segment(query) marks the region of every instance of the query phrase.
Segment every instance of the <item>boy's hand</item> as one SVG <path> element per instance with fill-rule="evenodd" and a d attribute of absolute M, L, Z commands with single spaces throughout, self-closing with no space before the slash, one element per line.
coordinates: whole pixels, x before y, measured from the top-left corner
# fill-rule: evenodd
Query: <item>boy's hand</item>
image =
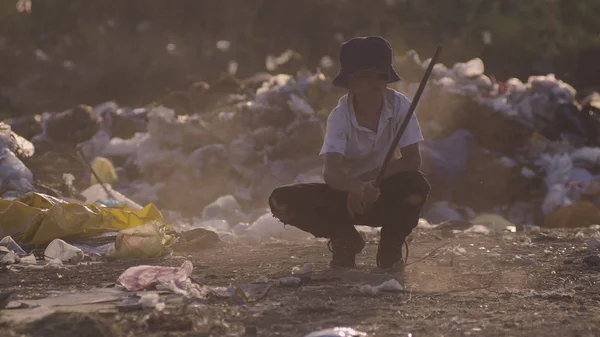
<path fill-rule="evenodd" d="M 363 185 L 363 200 L 367 203 L 373 203 L 377 201 L 380 195 L 380 189 L 376 187 L 375 188 L 374 181 L 369 181 Z"/>
<path fill-rule="evenodd" d="M 380 191 L 379 188 L 375 187 L 373 181 L 368 181 L 370 182 L 363 183 L 360 190 L 348 193 L 347 208 L 351 216 L 353 217 L 356 215 L 365 213 L 368 209 L 368 205 L 372 203 L 376 202 L 380 195 Z"/>

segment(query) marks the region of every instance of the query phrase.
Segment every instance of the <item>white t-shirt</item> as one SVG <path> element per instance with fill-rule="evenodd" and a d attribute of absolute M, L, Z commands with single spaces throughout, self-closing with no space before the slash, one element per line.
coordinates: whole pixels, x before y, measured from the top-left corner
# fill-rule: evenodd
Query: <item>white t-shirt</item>
<path fill-rule="evenodd" d="M 389 148 L 395 137 L 404 117 L 407 113 L 411 103 L 407 97 L 398 91 L 388 88 L 384 96 L 384 101 L 377 132 L 373 131 L 358 124 L 353 107 L 352 99 L 349 99 L 349 95 L 344 95 L 339 101 L 337 107 L 332 110 L 327 120 L 326 132 L 320 155 L 332 152 L 342 153 L 345 157 L 343 168 L 344 172 L 352 177 L 357 177 L 364 173 L 380 168 Z M 421 131 L 415 112 L 410 120 L 404 133 L 400 139 L 397 147 L 401 148 L 424 140 Z"/>

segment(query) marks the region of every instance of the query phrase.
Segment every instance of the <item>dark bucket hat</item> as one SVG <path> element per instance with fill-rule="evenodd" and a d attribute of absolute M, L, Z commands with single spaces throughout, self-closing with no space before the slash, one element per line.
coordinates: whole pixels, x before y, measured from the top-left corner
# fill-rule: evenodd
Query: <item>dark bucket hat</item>
<path fill-rule="evenodd" d="M 368 37 L 358 37 L 345 42 L 341 45 L 339 57 L 341 66 L 341 69 L 333 81 L 333 85 L 346 88 L 348 79 L 358 72 L 364 70 L 374 70 L 379 72 L 388 74 L 388 83 L 396 82 L 401 80 L 394 68 L 392 64 L 392 49 L 390 44 L 384 38 L 377 36 L 370 36 Z"/>

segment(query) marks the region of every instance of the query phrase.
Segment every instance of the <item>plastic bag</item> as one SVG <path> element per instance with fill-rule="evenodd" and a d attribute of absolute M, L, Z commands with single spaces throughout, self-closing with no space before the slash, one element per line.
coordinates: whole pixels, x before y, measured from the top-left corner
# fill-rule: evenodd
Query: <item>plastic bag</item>
<path fill-rule="evenodd" d="M 169 267 L 142 265 L 129 268 L 122 273 L 117 281 L 129 291 L 153 290 L 158 285 L 165 285 L 176 288 L 180 290 L 185 291 L 187 287 L 186 283 L 193 270 L 193 264 L 188 261 L 184 261 L 180 267 Z"/>
<path fill-rule="evenodd" d="M 118 182 L 118 176 L 114 166 L 110 160 L 106 158 L 102 157 L 98 157 L 91 163 L 92 168 L 101 181 L 97 180 L 94 174 L 91 175 L 91 180 L 90 185 L 93 185 L 101 183 L 113 185 Z"/>
<path fill-rule="evenodd" d="M 465 63 L 460 62 L 455 64 L 452 68 L 452 70 L 457 77 L 466 78 L 473 78 L 484 74 L 484 66 L 483 61 L 479 58 L 475 58 Z"/>
<path fill-rule="evenodd" d="M 167 247 L 171 245 L 174 241 L 175 237 L 171 235 L 166 234 L 167 227 L 162 223 L 153 221 L 143 225 L 123 230 L 118 233 L 115 242 L 115 251 L 109 256 L 113 258 L 136 258 L 141 259 L 158 257 L 162 255 Z"/>
<path fill-rule="evenodd" d="M 143 133 L 136 133 L 135 136 L 129 139 L 113 138 L 110 141 L 103 150 L 102 153 L 103 156 L 111 157 L 120 156 L 127 157 L 135 155 L 137 149 L 145 138 L 147 134 Z"/>
<path fill-rule="evenodd" d="M 223 195 L 203 209 L 202 216 L 203 220 L 217 219 L 221 219 L 226 221 L 231 224 L 235 224 L 239 222 L 243 222 L 247 216 L 242 212 L 241 207 L 236 199 L 233 195 Z"/>
<path fill-rule="evenodd" d="M 77 143 L 77 148 L 81 150 L 85 158 L 90 159 L 100 155 L 103 153 L 104 149 L 109 143 L 111 138 L 109 133 L 104 130 L 99 130 L 94 136 L 87 140 L 78 144 Z"/>
<path fill-rule="evenodd" d="M 86 205 L 78 203 L 54 202 L 48 197 L 44 198 L 41 194 L 37 196 L 30 195 L 22 200 L 0 200 L 0 236 L 11 236 L 20 242 L 36 245 L 43 245 L 57 238 L 79 238 L 88 237 L 107 232 L 113 232 L 137 226 L 152 221 L 157 221 L 169 226 L 165 223 L 161 213 L 153 204 L 149 204 L 140 210 L 133 210 L 125 206 L 113 207 L 101 207 L 91 204 Z"/>
<path fill-rule="evenodd" d="M 292 226 L 286 226 L 282 223 L 269 212 L 261 216 L 244 231 L 240 232 L 240 234 L 246 234 L 255 237 L 273 237 L 291 241 L 294 240 L 305 240 L 312 237 L 313 235 Z"/>
<path fill-rule="evenodd" d="M 5 247 L 9 250 L 19 255 L 24 256 L 28 254 L 9 236 L 7 236 L 0 240 L 0 246 Z"/>
<path fill-rule="evenodd" d="M 67 262 L 72 264 L 76 264 L 83 260 L 84 254 L 82 250 L 69 244 L 64 241 L 60 239 L 55 239 L 48 245 L 44 252 L 44 255 L 52 259 L 57 259 L 63 262 Z"/>
<path fill-rule="evenodd" d="M 0 150 L 0 184 L 3 190 L 15 191 L 19 195 L 34 190 L 33 181 L 33 174 L 8 148 L 5 147 Z M 5 142 L 0 138 L 0 147 L 7 145 L 1 143 Z"/>
<path fill-rule="evenodd" d="M 131 200 L 117 191 L 115 191 L 108 183 L 103 186 L 111 192 L 112 197 L 108 195 L 104 189 L 99 183 L 90 187 L 82 192 L 81 193 L 86 199 L 85 203 L 90 204 L 95 203 L 100 200 L 111 200 L 113 196 L 119 203 L 127 206 L 132 209 L 137 210 L 141 210 L 142 206 Z"/>
<path fill-rule="evenodd" d="M 448 202 L 435 202 L 426 212 L 422 217 L 432 224 L 437 224 L 448 221 L 464 221 L 465 219 L 461 213 L 451 207 Z"/>
<path fill-rule="evenodd" d="M 452 189 L 457 187 L 460 182 L 460 178 L 466 170 L 468 161 L 473 155 L 475 148 L 475 141 L 473 135 L 469 132 L 465 130 L 458 130 L 450 136 L 432 143 L 422 145 L 421 149 L 424 158 L 431 172 L 425 172 L 436 184 L 439 188 Z"/>
<path fill-rule="evenodd" d="M 23 158 L 27 158 L 32 157 L 35 151 L 34 145 L 26 139 L 15 133 L 9 125 L 3 122 L 0 122 L 0 137 L 3 143 L 2 146 L 8 148 L 12 152 L 17 154 Z"/>

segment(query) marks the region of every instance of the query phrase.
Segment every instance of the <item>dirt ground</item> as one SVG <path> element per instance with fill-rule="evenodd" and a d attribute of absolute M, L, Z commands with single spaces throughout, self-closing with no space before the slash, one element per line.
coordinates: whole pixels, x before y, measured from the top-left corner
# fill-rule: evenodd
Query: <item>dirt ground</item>
<path fill-rule="evenodd" d="M 178 266 L 187 258 L 194 264 L 193 279 L 208 286 L 223 286 L 249 284 L 265 274 L 273 286 L 263 299 L 244 303 L 232 298 L 211 298 L 204 300 L 189 300 L 177 295 L 168 297 L 163 311 L 148 309 L 130 312 L 118 312 L 113 302 L 93 314 L 54 314 L 41 321 L 29 323 L 0 323 L 1 336 L 302 336 L 316 330 L 338 326 L 348 326 L 375 336 L 600 336 L 600 308 L 599 267 L 587 264 L 582 260 L 595 252 L 589 241 L 598 232 L 590 229 L 484 234 L 462 232 L 452 235 L 438 231 L 419 229 L 414 232 L 410 248 L 409 264 L 404 274 L 404 291 L 367 295 L 359 289 L 366 284 L 377 285 L 392 278 L 401 279 L 397 273 L 384 273 L 374 268 L 374 257 L 377 246 L 377 236 L 373 235 L 364 252 L 358 257 L 359 269 L 354 271 L 330 271 L 327 267 L 330 255 L 324 242 L 316 240 L 292 243 L 272 240 L 256 245 L 223 243 L 214 248 L 189 254 L 172 253 L 169 257 L 152 260 L 120 262 L 100 262 L 52 271 L 0 271 L 0 288 L 2 292 L 15 291 L 19 300 L 42 298 L 61 292 L 87 291 L 94 288 L 111 286 L 128 266 L 143 264 Z M 313 272 L 298 285 L 288 286 L 277 284 L 276 279 L 291 275 L 292 268 L 312 262 Z M 5 309 L 1 314 L 15 309 Z"/>

